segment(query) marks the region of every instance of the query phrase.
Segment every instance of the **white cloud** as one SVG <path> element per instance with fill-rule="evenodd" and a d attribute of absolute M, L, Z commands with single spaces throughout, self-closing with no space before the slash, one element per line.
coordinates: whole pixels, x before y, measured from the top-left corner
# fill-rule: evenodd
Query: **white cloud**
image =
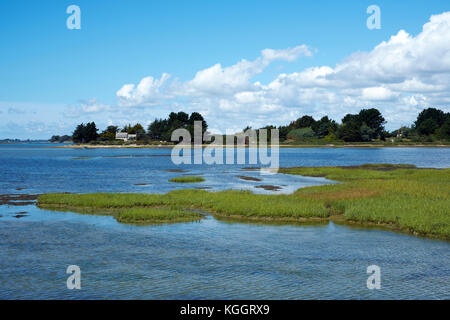
<path fill-rule="evenodd" d="M 301 55 L 308 56 L 312 56 L 312 53 L 309 48 L 305 45 L 300 45 L 293 48 L 283 49 L 279 50 L 269 49 L 264 49 L 261 53 L 262 58 L 263 62 L 267 64 L 277 60 L 287 61 L 291 62 L 297 60 Z"/>
<path fill-rule="evenodd" d="M 164 72 L 159 80 L 151 76 L 143 78 L 137 86 L 133 84 L 126 84 L 119 89 L 116 94 L 118 98 L 120 106 L 131 106 L 152 105 L 157 102 L 164 97 L 162 90 L 167 83 L 170 77 L 170 75 Z"/>
<path fill-rule="evenodd" d="M 183 110 L 187 112 L 198 111 L 205 115 L 211 127 L 218 128 L 224 131 L 228 128 L 244 128 L 247 124 L 257 127 L 271 123 L 276 124 L 286 123 L 303 114 L 310 114 L 318 118 L 327 114 L 339 121 L 346 113 L 353 113 L 364 107 L 377 107 L 383 112 L 391 128 L 412 122 L 422 107 L 435 106 L 449 112 L 450 94 L 450 11 L 437 15 L 433 15 L 428 22 L 424 24 L 421 32 L 414 36 L 402 30 L 376 46 L 370 52 L 357 52 L 347 57 L 334 66 L 314 66 L 297 72 L 280 74 L 266 85 L 253 80 L 255 76 L 262 73 L 274 61 L 292 62 L 302 56 L 312 56 L 311 50 L 305 45 L 280 50 L 264 49 L 259 57 L 252 61 L 243 59 L 232 66 L 224 66 L 219 63 L 197 72 L 192 79 L 182 82 L 170 80 L 171 75 L 164 73 L 159 80 L 152 77 L 143 78 L 138 85 L 126 84 L 116 92 L 119 106 L 164 106 L 166 112 Z"/>
<path fill-rule="evenodd" d="M 155 79 L 151 76 L 142 79 L 136 88 L 134 84 L 126 84 L 116 92 L 119 101 L 119 105 L 124 106 L 157 105 L 164 99 L 171 98 L 175 96 L 228 96 L 243 91 L 247 91 L 258 90 L 258 85 L 251 82 L 252 77 L 263 72 L 266 67 L 271 63 L 275 61 L 293 61 L 302 56 L 311 56 L 312 54 L 306 45 L 300 45 L 293 48 L 279 50 L 269 49 L 265 49 L 261 52 L 261 56 L 254 60 L 250 61 L 243 59 L 234 65 L 228 67 L 224 67 L 219 63 L 205 69 L 199 71 L 195 74 L 194 78 L 180 85 L 175 82 L 167 86 L 170 75 L 166 73 L 162 75 L 161 79 Z"/>
<path fill-rule="evenodd" d="M 391 100 L 398 96 L 400 94 L 392 92 L 390 89 L 382 87 L 367 87 L 369 88 L 364 88 L 362 91 L 362 98 L 371 101 L 382 101 Z"/>
<path fill-rule="evenodd" d="M 209 68 L 197 72 L 194 78 L 185 84 L 185 93 L 188 95 L 228 95 L 245 90 L 254 90 L 253 85 L 250 81 L 253 76 L 262 72 L 262 65 L 244 60 L 230 67 L 224 68 L 219 63 Z"/>

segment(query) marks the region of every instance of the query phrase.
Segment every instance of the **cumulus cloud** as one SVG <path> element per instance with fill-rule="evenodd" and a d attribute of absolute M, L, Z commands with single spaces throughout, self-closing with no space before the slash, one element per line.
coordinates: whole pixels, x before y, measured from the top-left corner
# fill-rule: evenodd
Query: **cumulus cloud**
<path fill-rule="evenodd" d="M 146 106 L 157 105 L 164 99 L 173 98 L 177 96 L 228 96 L 243 91 L 259 90 L 257 84 L 251 82 L 252 77 L 263 72 L 266 67 L 271 63 L 275 61 L 293 61 L 302 56 L 311 56 L 312 54 L 307 45 L 300 45 L 293 48 L 278 50 L 270 49 L 266 49 L 261 52 L 261 56 L 252 61 L 244 59 L 233 65 L 228 67 L 224 67 L 219 63 L 205 69 L 199 71 L 195 74 L 194 78 L 182 84 L 174 82 L 169 85 L 168 82 L 171 76 L 165 72 L 160 79 L 156 79 L 150 76 L 142 79 L 138 85 L 130 84 L 125 85 L 116 92 L 120 106 Z"/>
<path fill-rule="evenodd" d="M 367 87 L 369 88 L 364 88 L 362 91 L 362 98 L 371 101 L 384 101 L 391 100 L 395 98 L 400 94 L 398 93 L 393 92 L 389 89 L 384 87 Z"/>
<path fill-rule="evenodd" d="M 232 66 L 223 66 L 219 63 L 197 72 L 192 79 L 182 82 L 170 79 L 170 75 L 164 74 L 159 78 L 147 77 L 141 80 L 138 85 L 128 84 L 117 90 L 118 106 L 151 106 L 164 105 L 173 110 L 199 111 L 205 114 L 212 127 L 222 128 L 243 127 L 248 124 L 256 127 L 271 123 L 278 124 L 285 123 L 302 114 L 309 114 L 318 117 L 328 114 L 339 121 L 346 113 L 356 112 L 363 107 L 379 107 L 392 127 L 411 122 L 422 107 L 435 106 L 448 111 L 450 100 L 450 11 L 433 16 L 424 24 L 421 32 L 414 36 L 402 30 L 376 46 L 369 52 L 357 52 L 347 57 L 334 66 L 315 66 L 297 72 L 280 74 L 268 83 L 264 84 L 253 80 L 255 76 L 262 73 L 274 61 L 292 62 L 303 56 L 312 56 L 311 50 L 305 45 L 280 50 L 264 49 L 259 57 L 252 61 L 243 59 Z"/>
<path fill-rule="evenodd" d="M 170 77 L 170 75 L 164 72 L 159 80 L 151 76 L 146 77 L 141 80 L 137 86 L 133 84 L 126 84 L 119 89 L 116 94 L 119 101 L 119 105 L 124 106 L 139 106 L 143 105 L 150 106 L 156 103 L 160 100 L 165 96 L 162 91 Z"/>
<path fill-rule="evenodd" d="M 272 49 L 265 49 L 261 52 L 261 56 L 253 61 L 248 61 L 244 59 L 232 66 L 223 68 L 221 64 L 217 64 L 209 68 L 197 72 L 193 79 L 185 83 L 183 92 L 187 95 L 206 95 L 227 96 L 244 91 L 255 91 L 259 89 L 258 83 L 252 83 L 251 80 L 255 75 L 262 73 L 269 64 L 275 61 L 286 61 L 291 62 L 296 60 L 301 56 L 311 56 L 312 54 L 307 45 L 301 45 L 291 48 L 278 50 Z"/>

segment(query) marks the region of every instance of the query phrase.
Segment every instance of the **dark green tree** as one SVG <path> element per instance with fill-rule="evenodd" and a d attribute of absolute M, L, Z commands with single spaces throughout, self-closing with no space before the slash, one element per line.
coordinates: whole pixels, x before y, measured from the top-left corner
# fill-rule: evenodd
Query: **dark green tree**
<path fill-rule="evenodd" d="M 312 127 L 315 123 L 316 122 L 313 117 L 309 116 L 310 115 L 306 115 L 299 118 L 297 119 L 295 123 L 296 128 L 303 128 Z"/>
<path fill-rule="evenodd" d="M 419 134 L 419 135 L 426 136 L 433 134 L 438 128 L 439 130 L 439 126 L 435 119 L 430 117 L 420 122 L 420 124 L 416 127 Z"/>
<path fill-rule="evenodd" d="M 155 119 L 148 127 L 148 134 L 151 139 L 156 140 L 162 140 L 164 137 L 165 132 L 168 130 L 168 122 L 167 120 L 159 119 Z"/>
<path fill-rule="evenodd" d="M 176 113 L 172 111 L 169 115 L 168 119 L 155 119 L 148 127 L 148 134 L 151 139 L 155 140 L 159 140 L 170 141 L 172 133 L 175 129 L 183 128 L 187 129 L 190 133 L 192 138 L 194 138 L 194 121 L 202 121 L 202 133 L 204 134 L 208 127 L 207 123 L 203 117 L 200 113 L 194 112 L 189 116 L 187 113 L 181 112 Z"/>
<path fill-rule="evenodd" d="M 437 133 L 438 138 L 446 140 L 450 140 L 450 117 L 446 117 L 448 118 L 438 130 Z M 449 115 L 448 113 L 447 115 Z"/>
<path fill-rule="evenodd" d="M 362 130 L 365 132 L 360 137 L 365 141 L 369 141 L 376 138 L 381 136 L 384 131 L 385 120 L 381 113 L 378 109 L 373 108 L 369 109 L 363 109 L 357 114 L 346 114 L 342 120 L 343 125 L 349 124 L 351 123 L 352 125 L 347 127 L 344 131 L 348 133 L 348 128 L 359 127 L 360 132 Z M 360 140 L 353 140 L 356 141 L 362 141 Z"/>
<path fill-rule="evenodd" d="M 189 115 L 187 113 L 183 112 L 179 112 L 178 111 L 177 116 L 178 121 L 184 125 L 188 124 L 189 120 Z"/>
<path fill-rule="evenodd" d="M 141 124 L 138 123 L 128 129 L 128 133 L 131 134 L 145 134 L 145 130 Z"/>
<path fill-rule="evenodd" d="M 108 132 L 114 134 L 116 134 L 117 133 L 119 129 L 118 126 L 115 126 L 111 125 L 107 127 L 103 132 Z"/>
<path fill-rule="evenodd" d="M 118 126 L 109 125 L 103 132 L 101 132 L 99 136 L 101 141 L 111 141 L 115 139 L 116 133 L 119 131 Z"/>
<path fill-rule="evenodd" d="M 355 142 L 362 141 L 361 133 L 360 128 L 358 122 L 352 121 L 348 121 L 339 127 L 337 132 L 337 136 L 342 140 L 348 142 Z"/>
<path fill-rule="evenodd" d="M 89 142 L 94 141 L 98 138 L 98 132 L 97 134 L 98 128 L 97 130 L 95 122 L 89 122 L 91 123 L 87 123 L 85 127 L 85 142 Z"/>
<path fill-rule="evenodd" d="M 440 110 L 435 108 L 427 108 L 420 112 L 414 124 L 417 129 L 428 119 L 432 119 L 434 122 L 438 127 L 442 126 L 446 119 L 446 116 L 443 111 Z M 431 125 L 431 122 L 427 122 L 429 123 L 425 126 L 428 127 Z"/>
<path fill-rule="evenodd" d="M 371 140 L 374 135 L 374 130 L 364 123 L 363 123 L 360 128 L 360 132 L 361 140 L 366 142 L 371 141 Z"/>
<path fill-rule="evenodd" d="M 82 143 L 86 142 L 85 139 L 85 125 L 82 123 L 78 125 L 77 126 L 72 135 L 72 140 L 76 143 Z"/>
<path fill-rule="evenodd" d="M 201 114 L 197 112 L 193 112 L 190 116 L 188 122 L 187 129 L 190 133 L 192 138 L 194 137 L 194 125 L 196 121 L 201 121 L 202 125 L 202 136 L 206 132 L 208 127 L 207 123 Z"/>
<path fill-rule="evenodd" d="M 315 122 L 312 127 L 316 136 L 319 138 L 322 138 L 331 133 L 335 132 L 337 128 L 337 123 L 333 120 L 331 120 L 327 117 L 329 116 L 325 116 L 320 119 L 320 120 Z"/>
<path fill-rule="evenodd" d="M 279 133 L 279 137 L 281 141 L 283 141 L 287 139 L 288 132 L 289 133 L 293 128 L 293 127 L 289 125 L 287 126 L 280 126 L 278 127 Z"/>
<path fill-rule="evenodd" d="M 361 124 L 361 122 L 358 114 L 347 114 L 343 117 L 342 122 L 343 124 L 347 123 L 352 122 L 356 123 Z"/>
<path fill-rule="evenodd" d="M 370 139 L 373 139 L 381 135 L 384 130 L 384 125 L 386 122 L 384 118 L 379 110 L 374 108 L 370 108 L 372 109 L 363 109 L 358 113 L 359 120 L 361 124 L 366 124 L 368 128 L 370 128 L 371 129 L 369 135 Z"/>
<path fill-rule="evenodd" d="M 98 129 L 96 127 L 95 122 L 91 122 L 84 125 L 83 123 L 78 125 L 72 135 L 72 140 L 76 143 L 87 143 L 93 141 L 95 141 L 98 137 L 98 132 L 97 134 Z"/>

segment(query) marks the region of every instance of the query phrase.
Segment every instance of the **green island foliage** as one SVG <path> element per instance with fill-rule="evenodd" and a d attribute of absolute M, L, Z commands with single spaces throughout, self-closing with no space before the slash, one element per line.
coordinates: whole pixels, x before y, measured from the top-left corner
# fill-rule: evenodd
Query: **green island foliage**
<path fill-rule="evenodd" d="M 302 188 L 289 195 L 278 195 L 256 194 L 249 191 L 228 190 L 217 192 L 209 192 L 204 190 L 188 189 L 172 191 L 165 194 L 115 194 L 107 193 L 85 194 L 64 194 L 60 193 L 39 195 L 37 203 L 39 207 L 61 210 L 73 208 L 103 211 L 142 208 L 175 207 L 187 210 L 198 209 L 220 217 L 259 222 L 307 222 L 332 220 L 338 223 L 357 224 L 382 227 L 424 236 L 440 238 L 450 240 L 450 169 L 419 169 L 409 165 L 398 165 L 382 164 L 345 167 L 309 167 L 280 169 L 282 173 L 328 178 L 342 183 Z"/>
<path fill-rule="evenodd" d="M 259 135 L 259 129 L 267 129 L 267 141 L 271 141 L 271 129 L 278 129 L 280 142 L 285 145 L 298 145 L 306 144 L 311 145 L 357 143 L 420 144 L 435 143 L 448 144 L 450 140 L 450 113 L 445 113 L 441 110 L 433 108 L 428 108 L 419 113 L 416 121 L 410 127 L 404 126 L 391 132 L 385 130 L 385 118 L 377 108 L 361 109 L 358 114 L 346 114 L 342 119 L 340 124 L 326 116 L 317 121 L 311 116 L 305 115 L 287 125 L 278 126 L 268 125 L 254 131 Z M 141 145 L 162 144 L 171 143 L 171 136 L 173 131 L 180 128 L 188 129 L 193 140 L 194 134 L 194 121 L 201 121 L 203 134 L 207 131 L 208 126 L 206 121 L 200 113 L 194 112 L 189 115 L 183 111 L 170 113 L 167 119 L 156 119 L 148 125 L 147 131 L 140 123 L 126 125 L 121 129 L 117 126 L 111 125 L 99 134 L 94 122 L 78 125 L 71 137 L 63 136 L 65 140 L 71 139 L 76 143 L 105 144 L 127 144 L 131 143 Z M 115 139 L 117 132 L 125 132 L 131 134 L 136 134 L 136 139 L 131 142 L 124 142 Z M 53 136 L 50 141 L 59 141 L 60 136 Z M 252 128 L 248 126 L 242 132 Z"/>

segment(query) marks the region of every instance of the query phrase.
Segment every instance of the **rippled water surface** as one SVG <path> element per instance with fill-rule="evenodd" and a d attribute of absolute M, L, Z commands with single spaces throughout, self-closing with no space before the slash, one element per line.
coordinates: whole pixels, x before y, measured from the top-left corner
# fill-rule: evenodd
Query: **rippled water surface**
<path fill-rule="evenodd" d="M 84 299 L 108 298 L 165 299 L 331 299 L 342 298 L 383 299 L 450 298 L 450 246 L 448 242 L 421 238 L 382 230 L 352 228 L 331 223 L 312 226 L 265 225 L 227 222 L 208 217 L 200 222 L 153 226 L 136 226 L 120 224 L 111 217 L 42 210 L 33 206 L 3 206 L 0 211 L 0 299 L 37 299 L 41 298 Z M 284 175 L 262 176 L 257 172 L 240 170 L 249 165 L 197 166 L 182 166 L 183 172 L 167 172 L 168 169 L 181 169 L 171 163 L 168 149 L 98 149 L 94 150 L 46 149 L 23 146 L 0 146 L 0 194 L 20 193 L 69 192 L 164 192 L 183 186 L 168 183 L 169 178 L 186 174 L 203 175 L 207 181 L 190 187 L 207 187 L 216 190 L 232 188 L 268 192 L 254 187 L 259 184 L 272 184 L 282 187 L 279 193 L 288 193 L 303 186 L 327 183 L 326 179 L 315 179 Z M 297 166 L 350 165 L 365 163 L 409 163 L 424 167 L 450 167 L 450 149 L 427 148 L 381 149 L 308 149 L 280 149 L 280 166 Z M 80 266 L 82 274 L 82 289 L 73 291 L 66 288 L 66 267 L 73 264 Z M 382 275 L 382 290 L 368 290 L 366 268 L 373 264 L 380 266 Z M 261 178 L 261 182 L 241 180 L 239 174 Z"/>

